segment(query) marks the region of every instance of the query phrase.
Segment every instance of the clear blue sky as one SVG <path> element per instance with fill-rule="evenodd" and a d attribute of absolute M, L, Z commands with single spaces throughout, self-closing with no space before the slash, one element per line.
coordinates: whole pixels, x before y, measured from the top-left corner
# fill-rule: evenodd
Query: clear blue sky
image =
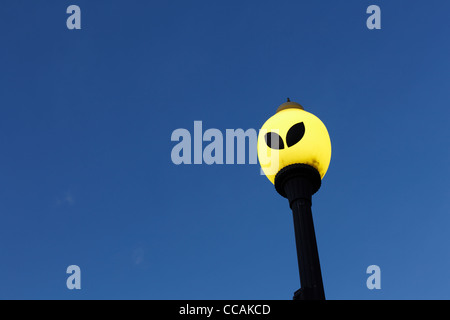
<path fill-rule="evenodd" d="M 450 46 L 449 2 L 443 1 L 233 1 L 52 1 L 3 1 L 0 10 L 0 299 L 290 299 L 299 285 L 292 216 L 286 199 L 278 195 L 269 181 L 259 174 L 259 165 L 174 165 L 171 161 L 172 131 L 180 127 L 193 131 L 193 121 L 202 120 L 204 129 L 259 128 L 288 96 L 322 119 L 329 131 L 333 148 L 331 164 L 320 191 L 313 197 L 313 213 L 327 299 L 450 299 L 450 190 L 449 186 Z M 382 7 L 382 30 L 368 30 L 366 8 L 373 3 Z M 73 263 L 81 268 L 81 291 L 66 289 L 66 268 Z M 82 30 L 66 29 L 66 8 L 72 4 L 80 5 Z M 373 263 L 381 267 L 381 290 L 366 289 L 366 268 Z"/>

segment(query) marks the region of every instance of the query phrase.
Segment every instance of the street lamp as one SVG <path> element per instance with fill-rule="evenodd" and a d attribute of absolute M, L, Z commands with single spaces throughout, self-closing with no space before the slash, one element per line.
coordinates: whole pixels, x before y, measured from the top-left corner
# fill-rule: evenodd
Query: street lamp
<path fill-rule="evenodd" d="M 318 191 L 331 159 L 331 142 L 327 129 L 320 119 L 305 110 L 300 104 L 293 102 L 289 100 L 279 106 L 275 115 L 268 119 L 261 128 L 258 138 L 258 158 L 264 173 L 274 185 L 277 192 L 284 197 L 288 199 L 293 215 L 301 288 L 295 292 L 293 300 L 324 300 L 325 298 L 311 208 L 311 196 Z"/>

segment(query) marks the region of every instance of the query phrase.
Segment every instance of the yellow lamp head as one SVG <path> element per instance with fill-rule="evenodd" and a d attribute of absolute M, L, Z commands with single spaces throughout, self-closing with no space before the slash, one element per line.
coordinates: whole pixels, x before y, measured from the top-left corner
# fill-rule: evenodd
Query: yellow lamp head
<path fill-rule="evenodd" d="M 259 133 L 257 145 L 258 157 L 262 170 L 269 180 L 274 184 L 276 175 L 279 171 L 287 166 L 295 164 L 305 164 L 314 167 L 319 173 L 322 179 L 326 173 L 331 159 L 331 142 L 327 129 L 320 119 L 314 115 L 304 110 L 302 106 L 297 103 L 288 101 L 280 106 L 275 114 L 264 123 Z"/>

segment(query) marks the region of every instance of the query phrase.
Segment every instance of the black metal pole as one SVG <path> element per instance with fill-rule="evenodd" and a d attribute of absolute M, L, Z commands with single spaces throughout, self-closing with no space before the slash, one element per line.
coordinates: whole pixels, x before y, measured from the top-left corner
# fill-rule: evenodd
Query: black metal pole
<path fill-rule="evenodd" d="M 277 175 L 275 179 L 275 187 L 280 194 L 288 199 L 293 215 L 296 244 L 301 287 L 294 295 L 293 300 L 325 300 L 325 296 L 317 246 L 311 208 L 311 199 L 313 194 L 319 190 L 321 183 L 321 179 L 320 175 L 316 169 L 310 166 L 301 164 L 295 164 L 282 169 Z"/>

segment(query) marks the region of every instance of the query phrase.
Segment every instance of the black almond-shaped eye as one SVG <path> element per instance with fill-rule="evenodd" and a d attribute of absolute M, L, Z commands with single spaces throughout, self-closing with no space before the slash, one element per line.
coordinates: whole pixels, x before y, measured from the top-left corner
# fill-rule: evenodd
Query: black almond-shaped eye
<path fill-rule="evenodd" d="M 284 149 L 284 144 L 282 139 L 277 133 L 273 132 L 270 132 L 265 135 L 265 139 L 266 143 L 270 148 L 279 150 L 280 149 Z"/>
<path fill-rule="evenodd" d="M 303 122 L 300 122 L 291 127 L 288 132 L 286 138 L 286 142 L 288 147 L 290 147 L 294 145 L 300 141 L 303 137 L 305 132 L 305 127 Z"/>

